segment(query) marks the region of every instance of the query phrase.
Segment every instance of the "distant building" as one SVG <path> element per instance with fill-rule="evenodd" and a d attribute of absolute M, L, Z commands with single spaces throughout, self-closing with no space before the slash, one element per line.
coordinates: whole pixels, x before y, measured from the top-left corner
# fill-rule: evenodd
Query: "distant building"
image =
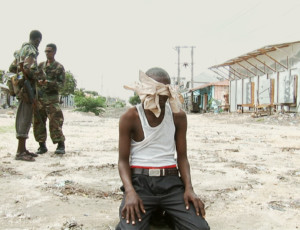
<path fill-rule="evenodd" d="M 199 112 L 199 109 L 194 108 L 195 104 L 194 100 L 196 100 L 196 98 L 194 98 L 192 89 L 191 88 L 191 80 L 187 80 L 189 81 L 184 82 L 184 89 L 181 89 L 181 92 L 184 98 L 184 109 L 188 111 L 197 112 Z M 206 85 L 210 83 L 215 82 L 221 79 L 219 76 L 210 72 L 203 72 L 193 77 L 193 89 Z"/>
<path fill-rule="evenodd" d="M 74 101 L 75 96 L 71 94 L 70 94 L 66 96 L 61 96 L 60 99 L 60 103 L 63 108 L 73 108 L 75 106 Z"/>
<path fill-rule="evenodd" d="M 300 112 L 300 86 L 299 82 L 300 68 L 300 41 L 285 43 L 273 45 L 269 45 L 245 54 L 209 68 L 212 71 L 229 80 L 229 95 L 230 111 L 237 111 L 265 109 L 272 111 L 281 111 Z"/>
<path fill-rule="evenodd" d="M 121 98 L 109 97 L 109 95 L 106 99 L 106 105 L 109 107 L 113 106 L 116 107 L 121 107 L 119 106 L 124 105 L 125 107 L 126 103 L 125 100 L 119 99 Z"/>
<path fill-rule="evenodd" d="M 228 79 L 223 81 L 213 82 L 212 83 L 204 84 L 189 90 L 189 93 L 191 93 L 191 99 L 192 105 L 190 111 L 193 112 L 206 112 L 210 110 L 214 110 L 217 111 L 222 108 L 221 105 L 224 105 L 223 110 L 224 108 L 228 109 L 228 107 L 224 106 L 229 104 L 227 99 L 228 97 L 229 87 L 229 83 Z"/>
<path fill-rule="evenodd" d="M 193 88 L 195 88 L 199 86 L 213 82 L 215 82 L 221 80 L 225 80 L 223 79 L 222 79 L 217 75 L 210 72 L 203 72 L 198 75 L 194 76 L 193 81 Z M 191 81 L 188 81 L 188 86 L 192 86 L 191 85 Z M 189 88 L 191 87 L 187 87 Z"/>
<path fill-rule="evenodd" d="M 16 99 L 14 97 L 10 96 L 8 87 L 4 84 L 0 83 L 0 106 L 5 108 L 9 107 L 14 103 L 12 102 Z"/>

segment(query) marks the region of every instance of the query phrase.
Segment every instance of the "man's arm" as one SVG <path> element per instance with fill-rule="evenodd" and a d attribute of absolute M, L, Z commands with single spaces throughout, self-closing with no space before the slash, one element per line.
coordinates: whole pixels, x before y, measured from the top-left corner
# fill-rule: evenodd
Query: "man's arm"
<path fill-rule="evenodd" d="M 131 135 L 134 129 L 134 123 L 136 120 L 137 113 L 135 108 L 130 108 L 125 114 L 121 116 L 119 123 L 119 155 L 118 166 L 119 172 L 125 191 L 125 204 L 121 214 L 122 218 L 126 218 L 127 223 L 130 223 L 135 224 L 135 216 L 137 216 L 139 221 L 141 221 L 141 211 L 145 213 L 144 207 L 142 201 L 137 194 L 132 184 L 131 175 L 131 171 L 129 163 L 130 150 L 131 140 Z"/>
<path fill-rule="evenodd" d="M 58 64 L 57 69 L 56 67 L 55 72 L 56 74 L 54 79 L 49 79 L 46 74 L 43 68 L 43 63 L 40 63 L 39 68 L 40 72 L 43 72 L 43 78 L 38 81 L 40 85 L 46 86 L 49 89 L 58 91 L 64 87 L 65 77 L 65 72 L 64 67 L 60 64 Z"/>
<path fill-rule="evenodd" d="M 14 60 L 9 67 L 9 72 L 16 73 L 17 73 L 18 70 L 17 69 L 18 66 L 16 65 L 18 65 L 17 60 L 18 59 L 14 59 Z"/>
<path fill-rule="evenodd" d="M 35 58 L 31 56 L 27 56 L 24 60 L 25 61 L 20 62 L 20 69 L 23 73 L 24 76 L 29 79 L 34 79 L 34 74 L 36 73 L 37 69 L 37 67 L 35 63 Z"/>
<path fill-rule="evenodd" d="M 187 145 L 186 141 L 187 123 L 187 119 L 186 114 L 182 111 L 178 112 L 180 113 L 174 113 L 174 121 L 176 129 L 175 134 L 175 138 L 177 154 L 177 159 L 178 167 L 180 172 L 181 178 L 184 184 L 185 188 L 184 198 L 186 207 L 186 209 L 189 209 L 189 202 L 192 202 L 196 210 L 197 215 L 201 214 L 204 218 L 205 216 L 205 212 L 203 203 L 195 193 L 192 186 L 190 171 L 190 167 L 189 162 L 187 156 Z"/>

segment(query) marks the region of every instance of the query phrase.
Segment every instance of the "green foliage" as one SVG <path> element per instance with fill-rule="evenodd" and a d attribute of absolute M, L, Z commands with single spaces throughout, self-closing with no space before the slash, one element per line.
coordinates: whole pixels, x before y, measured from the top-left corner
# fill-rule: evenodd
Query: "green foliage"
<path fill-rule="evenodd" d="M 211 98 L 208 102 L 208 104 L 209 108 L 213 106 L 216 106 L 221 105 L 221 101 L 213 98 Z"/>
<path fill-rule="evenodd" d="M 63 96 L 67 96 L 71 94 L 74 94 L 77 84 L 77 83 L 76 79 L 75 79 L 73 74 L 69 71 L 68 70 L 65 74 L 65 80 L 63 88 L 60 89 L 60 94 Z"/>
<path fill-rule="evenodd" d="M 92 112 L 96 115 L 98 115 L 102 112 L 104 111 L 104 110 L 106 99 L 107 98 L 99 96 L 97 97 L 87 97 L 84 92 L 83 90 L 80 90 L 75 92 L 75 96 L 74 100 L 76 108 L 77 111 L 88 112 Z"/>
<path fill-rule="evenodd" d="M 116 103 L 112 106 L 116 108 L 121 108 L 125 107 L 126 103 L 122 101 L 116 101 Z"/>
<path fill-rule="evenodd" d="M 106 103 L 107 107 L 121 108 L 126 106 L 126 102 L 124 100 L 117 98 L 108 96 L 106 99 Z"/>
<path fill-rule="evenodd" d="M 77 90 L 74 92 L 75 97 L 76 96 L 85 96 L 84 89 L 85 88 L 81 88 Z"/>
<path fill-rule="evenodd" d="M 98 96 L 99 95 L 98 92 L 94 91 L 83 91 L 87 94 L 89 94 L 94 96 Z"/>
<path fill-rule="evenodd" d="M 140 103 L 141 103 L 141 101 L 139 97 L 136 93 L 133 94 L 135 95 L 129 98 L 129 103 L 132 105 L 136 105 Z"/>
<path fill-rule="evenodd" d="M 4 70 L 0 70 L 0 83 L 3 83 L 4 79 L 3 78 L 3 74 L 4 76 L 5 72 Z"/>

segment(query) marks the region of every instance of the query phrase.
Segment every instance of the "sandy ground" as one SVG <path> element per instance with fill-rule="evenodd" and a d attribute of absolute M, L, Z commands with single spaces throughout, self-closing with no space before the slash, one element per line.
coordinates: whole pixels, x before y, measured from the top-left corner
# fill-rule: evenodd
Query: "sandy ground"
<path fill-rule="evenodd" d="M 188 114 L 188 153 L 190 161 L 194 188 L 197 193 L 206 203 L 207 220 L 212 229 L 222 230 L 251 229 L 300 229 L 300 117 L 293 114 L 279 114 L 268 117 L 251 118 L 250 114 L 225 114 Z M 118 141 L 118 117 L 123 111 L 110 111 L 100 117 L 64 109 L 65 121 L 63 129 L 67 139 L 66 144 L 67 153 L 62 157 L 54 156 L 55 147 L 49 138 L 47 143 L 49 152 L 37 158 L 35 162 L 23 162 L 14 160 L 17 142 L 15 138 L 14 123 L 14 111 L 0 110 L 0 229 L 113 229 L 118 220 L 118 209 L 121 197 L 119 188 L 121 184 L 117 169 Z M 38 148 L 31 131 L 27 146 L 32 151 Z"/>

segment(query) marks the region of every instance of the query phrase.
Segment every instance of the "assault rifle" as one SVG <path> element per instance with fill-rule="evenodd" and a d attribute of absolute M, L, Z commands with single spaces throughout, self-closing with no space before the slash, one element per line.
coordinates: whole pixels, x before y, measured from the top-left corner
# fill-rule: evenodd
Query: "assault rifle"
<path fill-rule="evenodd" d="M 23 65 L 19 65 L 21 66 L 21 70 L 23 73 L 24 78 L 25 76 L 24 87 L 27 93 L 29 100 L 29 101 L 33 106 L 33 110 L 36 112 L 33 114 L 36 114 L 41 123 L 44 124 L 44 123 L 38 110 L 38 107 L 37 102 L 35 98 L 33 89 L 29 80 L 26 74 L 26 73 L 23 68 Z"/>

